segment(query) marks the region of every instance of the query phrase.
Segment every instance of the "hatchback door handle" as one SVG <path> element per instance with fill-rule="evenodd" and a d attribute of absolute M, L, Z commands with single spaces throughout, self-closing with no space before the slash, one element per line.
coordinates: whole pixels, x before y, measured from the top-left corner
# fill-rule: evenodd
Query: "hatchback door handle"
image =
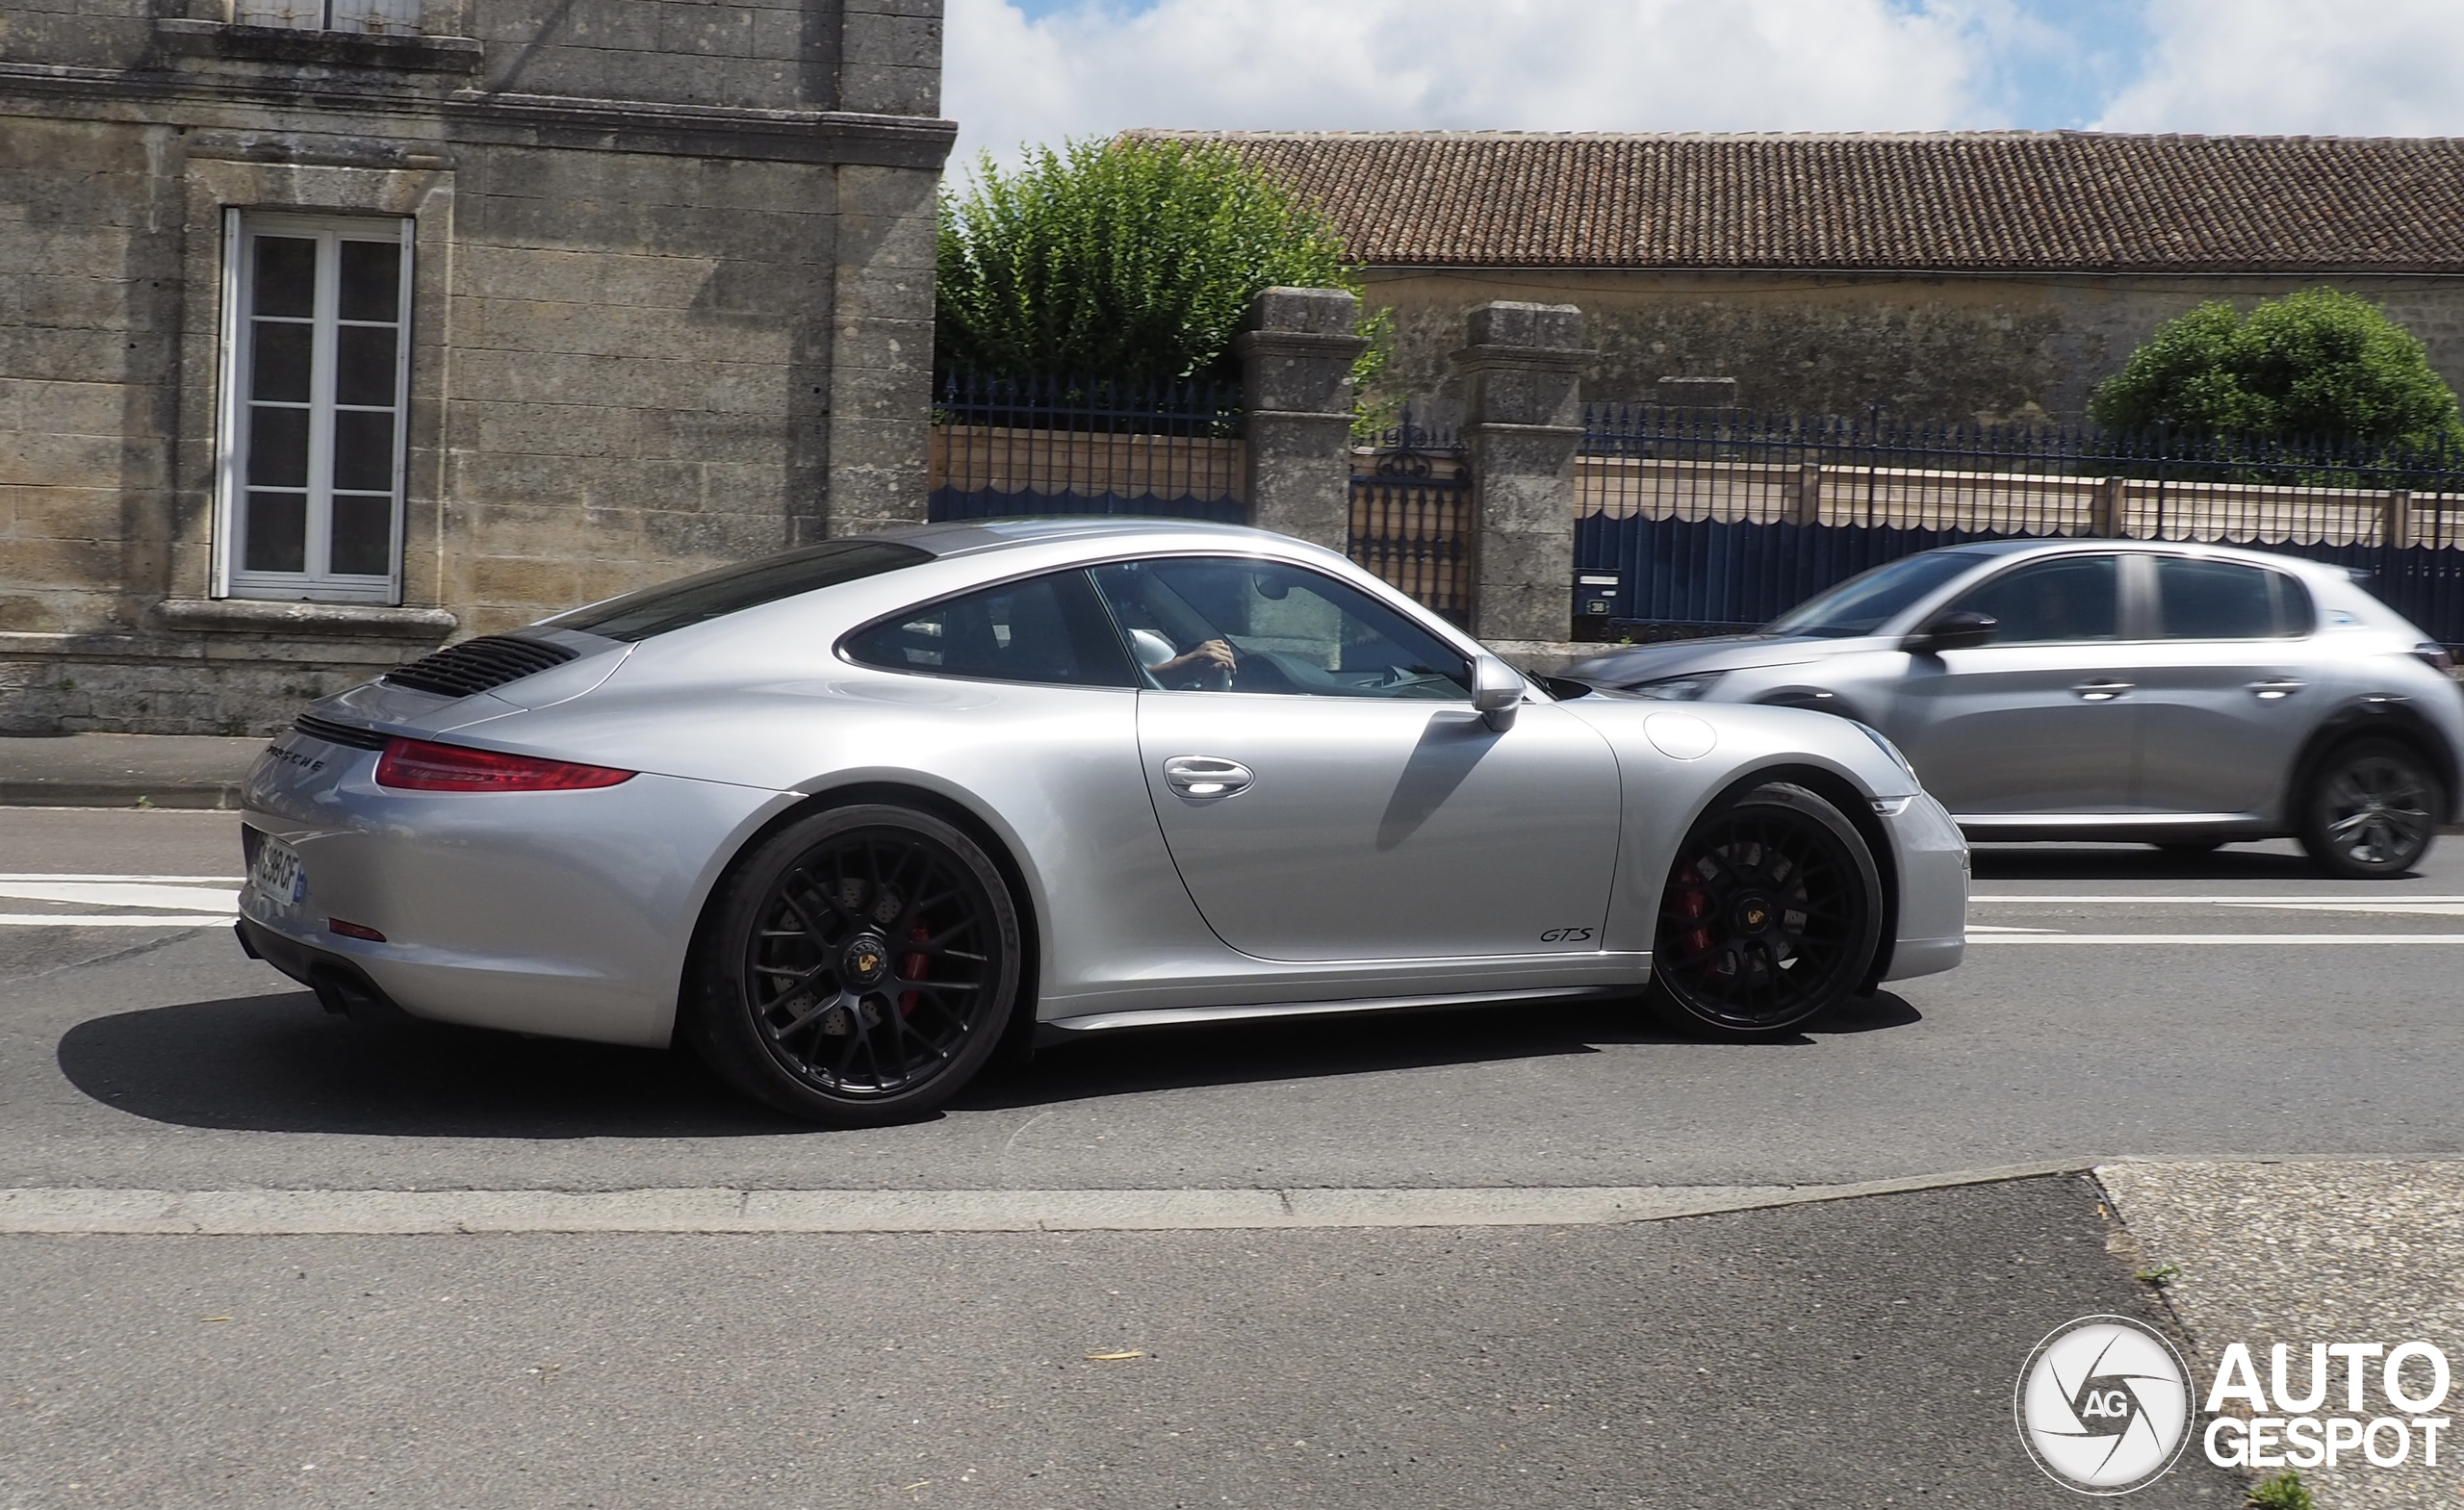
<path fill-rule="evenodd" d="M 1219 757 L 1192 755 L 1168 758 L 1163 766 L 1168 785 L 1179 796 L 1201 799 L 1225 798 L 1245 790 L 1253 781 L 1252 771 L 1238 762 Z"/>
<path fill-rule="evenodd" d="M 2262 678 L 2248 683 L 2248 689 L 2261 701 L 2280 700 L 2303 689 L 2307 683 L 2297 678 Z"/>
<path fill-rule="evenodd" d="M 2118 679 L 2094 679 L 2075 684 L 2071 689 L 2082 701 L 2094 702 L 2112 701 L 2134 689 L 2135 684 Z"/>

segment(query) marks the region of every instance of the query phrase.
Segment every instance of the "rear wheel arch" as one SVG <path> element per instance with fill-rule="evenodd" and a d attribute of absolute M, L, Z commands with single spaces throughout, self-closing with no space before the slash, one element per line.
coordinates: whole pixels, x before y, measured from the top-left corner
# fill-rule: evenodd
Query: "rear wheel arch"
<path fill-rule="evenodd" d="M 2440 782 L 2447 811 L 2440 815 L 2443 822 L 2455 822 L 2463 801 L 2457 755 L 2434 725 L 2405 701 L 2387 697 L 2359 697 L 2347 702 L 2313 730 L 2297 756 L 2281 794 L 2281 825 L 2287 832 L 2298 828 L 2302 804 L 2331 756 L 2349 744 L 2366 739 L 2385 739 L 2407 746 L 2427 764 Z"/>
<path fill-rule="evenodd" d="M 993 863 L 1006 885 L 1018 919 L 1021 955 L 1016 999 L 1003 1036 L 1002 1057 L 1022 1060 L 1031 1054 L 1042 946 L 1041 909 L 1011 843 L 989 821 L 963 803 L 932 788 L 897 781 L 860 781 L 819 791 L 783 809 L 743 838 L 719 868 L 704 901 L 679 980 L 679 1032 L 681 1028 L 681 1005 L 698 970 L 730 877 L 778 832 L 815 814 L 839 807 L 874 804 L 911 808 L 937 817 L 967 835 Z"/>

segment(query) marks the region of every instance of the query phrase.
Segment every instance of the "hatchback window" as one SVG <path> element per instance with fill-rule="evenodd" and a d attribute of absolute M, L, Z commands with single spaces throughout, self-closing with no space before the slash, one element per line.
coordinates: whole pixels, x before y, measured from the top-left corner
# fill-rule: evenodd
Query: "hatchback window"
<path fill-rule="evenodd" d="M 622 641 L 638 641 L 786 598 L 928 561 L 932 554 L 911 546 L 882 541 L 833 541 L 737 566 L 729 567 L 633 592 L 545 620 L 545 626 L 584 631 Z"/>
<path fill-rule="evenodd" d="M 1069 571 L 1005 584 L 910 609 L 848 635 L 841 648 L 850 660 L 883 669 L 1016 682 L 1127 687 L 1139 685 L 1118 638 L 1080 571 Z"/>
<path fill-rule="evenodd" d="M 1988 614 L 1997 621 L 1992 645 L 2113 640 L 2118 635 L 2118 560 L 2112 554 L 2058 558 L 2021 566 L 1992 578 L 1962 598 L 1953 608 Z"/>
<path fill-rule="evenodd" d="M 1096 568 L 1092 576 L 1150 685 L 1169 690 L 1227 691 L 1413 700 L 1464 700 L 1470 698 L 1470 667 L 1463 656 L 1402 615 L 1343 582 L 1281 563 L 1237 558 L 1154 559 Z"/>
<path fill-rule="evenodd" d="M 2160 556 L 2156 564 L 2161 607 L 2160 631 L 2163 638 L 2215 640 L 2270 638 L 2307 632 L 2312 618 L 2306 592 L 2281 574 L 2235 562 Z"/>

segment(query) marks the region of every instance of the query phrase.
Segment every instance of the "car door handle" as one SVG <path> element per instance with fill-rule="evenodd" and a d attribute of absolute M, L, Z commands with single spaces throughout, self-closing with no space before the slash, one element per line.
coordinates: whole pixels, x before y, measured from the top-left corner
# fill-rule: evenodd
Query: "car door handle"
<path fill-rule="evenodd" d="M 1230 797 L 1246 789 L 1254 779 L 1250 769 L 1235 761 L 1212 756 L 1177 756 L 1164 761 L 1164 772 L 1168 785 L 1177 794 L 1188 798 L 1208 799 Z"/>
<path fill-rule="evenodd" d="M 2306 686 L 2306 682 L 2296 678 L 2262 678 L 2248 682 L 2248 688 L 2260 701 L 2272 701 L 2280 700 L 2301 690 Z"/>
<path fill-rule="evenodd" d="M 2071 689 L 2081 700 L 2091 702 L 2114 701 L 2134 688 L 2135 684 L 2118 679 L 2091 679 L 2074 685 Z"/>

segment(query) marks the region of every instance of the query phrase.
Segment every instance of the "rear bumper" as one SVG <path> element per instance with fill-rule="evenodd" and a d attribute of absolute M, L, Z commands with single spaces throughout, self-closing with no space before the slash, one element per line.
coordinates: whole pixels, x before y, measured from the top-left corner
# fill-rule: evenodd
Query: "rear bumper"
<path fill-rule="evenodd" d="M 285 936 L 244 917 L 235 921 L 235 932 L 243 951 L 312 989 L 325 1011 L 365 1022 L 395 1022 L 410 1018 L 351 959 Z"/>

